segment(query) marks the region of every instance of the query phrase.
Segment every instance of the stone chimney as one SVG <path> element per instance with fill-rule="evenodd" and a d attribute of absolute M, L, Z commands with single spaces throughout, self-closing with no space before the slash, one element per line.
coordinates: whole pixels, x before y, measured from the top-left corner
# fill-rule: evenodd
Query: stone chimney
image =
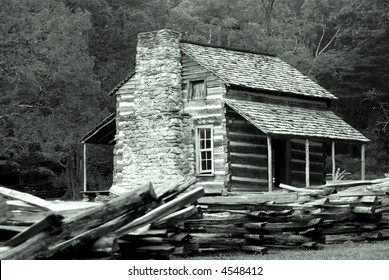
<path fill-rule="evenodd" d="M 133 110 L 128 114 L 122 114 L 118 108 L 117 117 L 117 130 L 115 152 L 114 184 L 129 187 L 149 181 L 156 185 L 173 181 L 189 173 L 190 167 L 185 155 L 186 148 L 183 143 L 189 141 L 182 141 L 187 133 L 180 112 L 183 106 L 181 90 L 181 66 L 180 33 L 165 29 L 160 31 L 142 33 L 138 35 L 135 75 L 133 76 L 135 88 L 133 92 Z M 118 94 L 117 99 L 117 105 L 120 109 L 120 102 L 128 102 L 125 96 Z"/>

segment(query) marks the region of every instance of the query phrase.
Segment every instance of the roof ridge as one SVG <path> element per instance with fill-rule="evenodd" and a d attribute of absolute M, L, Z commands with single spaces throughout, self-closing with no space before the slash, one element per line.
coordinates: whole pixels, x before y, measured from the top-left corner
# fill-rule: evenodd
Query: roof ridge
<path fill-rule="evenodd" d="M 186 43 L 200 46 L 207 47 L 222 49 L 232 51 L 247 53 L 261 55 L 265 56 L 278 57 L 276 54 L 271 53 L 267 53 L 250 50 L 246 49 L 230 47 L 227 47 L 209 44 L 198 42 L 187 40 L 181 39 L 180 42 L 182 43 Z"/>

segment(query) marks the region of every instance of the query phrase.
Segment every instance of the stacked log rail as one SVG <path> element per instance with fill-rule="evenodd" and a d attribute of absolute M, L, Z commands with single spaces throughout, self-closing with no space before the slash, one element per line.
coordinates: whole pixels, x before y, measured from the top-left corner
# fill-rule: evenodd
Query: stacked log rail
<path fill-rule="evenodd" d="M 270 193 L 230 194 L 229 196 L 205 197 L 199 199 L 199 203 L 203 210 L 203 219 L 187 219 L 183 224 L 183 231 L 191 234 L 190 242 L 198 247 L 197 252 L 219 251 L 226 250 L 243 250 L 263 253 L 268 248 L 316 248 L 321 244 L 329 244 L 350 241 L 366 241 L 389 239 L 389 178 L 370 181 L 346 182 L 340 182 L 339 192 L 335 184 L 309 189 L 280 185 L 287 190 Z"/>
<path fill-rule="evenodd" d="M 93 258 L 119 258 L 132 259 L 169 258 L 172 254 L 181 255 L 219 251 L 233 251 L 240 250 L 263 254 L 270 248 L 316 248 L 323 243 L 336 243 L 348 241 L 381 240 L 389 238 L 389 178 L 370 181 L 346 182 L 308 189 L 300 189 L 282 185 L 286 190 L 269 193 L 251 193 L 241 194 L 231 193 L 227 196 L 203 197 L 204 190 L 195 186 L 195 178 L 156 188 L 149 183 L 130 191 L 116 186 L 111 189 L 117 196 L 111 197 L 104 202 L 88 203 L 79 202 L 67 207 L 26 194 L 0 187 L 0 206 L 3 211 L 0 222 L 0 242 L 4 242 L 0 250 L 0 259 Z"/>
<path fill-rule="evenodd" d="M 33 221 L 24 220 L 22 227 L 15 217 L 2 218 L 0 226 L 0 235 L 2 242 L 0 249 L 0 259 L 48 259 L 119 258 L 126 257 L 138 259 L 143 258 L 167 258 L 171 253 L 184 251 L 180 242 L 188 238 L 175 231 L 175 225 L 186 218 L 193 217 L 199 214 L 199 208 L 193 205 L 204 193 L 204 188 L 194 186 L 196 179 L 186 179 L 177 183 L 156 187 L 149 183 L 129 189 L 124 189 L 117 186 L 113 188 L 114 192 L 122 192 L 117 196 L 112 196 L 103 203 L 91 203 L 86 207 L 78 207 L 78 209 L 65 209 L 60 205 L 23 193 L 1 187 L 0 192 L 6 199 L 6 207 L 12 206 L 11 216 L 20 211 L 39 212 Z M 166 237 L 160 237 L 153 228 L 158 228 L 159 232 L 166 231 Z M 1 207 L 5 208 L 4 200 L 1 200 Z M 136 246 L 128 246 L 132 241 Z M 125 251 L 129 248 L 134 249 Z M 40 219 L 36 218 L 40 215 Z M 149 235 L 146 239 L 145 235 Z"/>

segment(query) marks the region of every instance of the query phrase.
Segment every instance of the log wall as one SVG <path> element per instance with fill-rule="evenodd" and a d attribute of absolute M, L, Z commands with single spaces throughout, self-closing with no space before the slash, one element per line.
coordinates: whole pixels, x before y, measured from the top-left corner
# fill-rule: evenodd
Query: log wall
<path fill-rule="evenodd" d="M 325 183 L 325 148 L 323 142 L 314 141 L 310 140 L 309 143 L 310 170 L 310 185 L 321 185 Z M 299 139 L 291 139 L 291 184 L 294 186 L 305 187 L 305 140 Z"/>
<path fill-rule="evenodd" d="M 135 74 L 125 83 L 119 88 L 116 94 L 116 142 L 114 150 L 114 160 L 113 183 L 118 184 L 123 182 L 123 170 L 124 166 L 123 161 L 123 155 L 125 148 L 124 140 L 122 140 L 122 143 L 118 142 L 118 138 L 123 138 L 126 128 L 127 124 L 127 120 L 131 114 L 133 114 L 135 105 L 134 100 L 134 95 L 136 83 L 138 79 L 138 75 Z"/>
<path fill-rule="evenodd" d="M 221 80 L 184 53 L 182 53 L 182 95 L 184 102 L 185 125 L 186 129 L 191 131 L 192 138 L 187 140 L 192 142 L 192 150 L 187 152 L 191 163 L 191 175 L 196 173 L 195 167 L 194 130 L 197 125 L 213 125 L 214 133 L 214 176 L 198 176 L 199 184 L 204 187 L 206 193 L 220 193 L 224 188 L 228 173 L 226 169 L 226 122 L 222 98 L 225 93 L 225 88 L 224 84 Z M 207 97 L 203 100 L 190 100 L 188 96 L 188 85 L 190 80 L 204 79 L 206 83 Z"/>
<path fill-rule="evenodd" d="M 257 129 L 257 128 L 231 109 L 227 107 L 227 122 L 228 126 L 227 131 L 229 145 L 228 146 L 230 167 L 231 179 L 229 186 L 229 190 L 239 192 L 250 192 L 267 191 L 267 151 L 266 136 Z"/>

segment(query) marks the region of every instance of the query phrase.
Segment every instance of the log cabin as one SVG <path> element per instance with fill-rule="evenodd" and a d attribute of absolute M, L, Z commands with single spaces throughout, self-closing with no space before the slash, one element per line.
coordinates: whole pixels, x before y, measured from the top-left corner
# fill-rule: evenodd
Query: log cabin
<path fill-rule="evenodd" d="M 281 183 L 302 187 L 325 184 L 326 147 L 331 146 L 332 163 L 335 163 L 335 142 L 350 142 L 360 144 L 362 161 L 361 172 L 362 180 L 365 175 L 365 145 L 369 140 L 330 110 L 331 102 L 338 98 L 276 56 L 252 52 L 205 45 L 181 40 L 181 33 L 165 29 L 152 32 L 140 33 L 138 38 L 135 70 L 108 94 L 116 98 L 116 111 L 83 137 L 82 144 L 114 144 L 114 168 L 113 185 L 128 186 L 141 184 L 145 181 L 150 181 L 154 184 L 162 184 L 184 176 L 195 175 L 207 193 L 236 192 L 265 192 L 274 190 Z M 333 164 L 333 177 L 335 173 L 335 164 Z"/>

